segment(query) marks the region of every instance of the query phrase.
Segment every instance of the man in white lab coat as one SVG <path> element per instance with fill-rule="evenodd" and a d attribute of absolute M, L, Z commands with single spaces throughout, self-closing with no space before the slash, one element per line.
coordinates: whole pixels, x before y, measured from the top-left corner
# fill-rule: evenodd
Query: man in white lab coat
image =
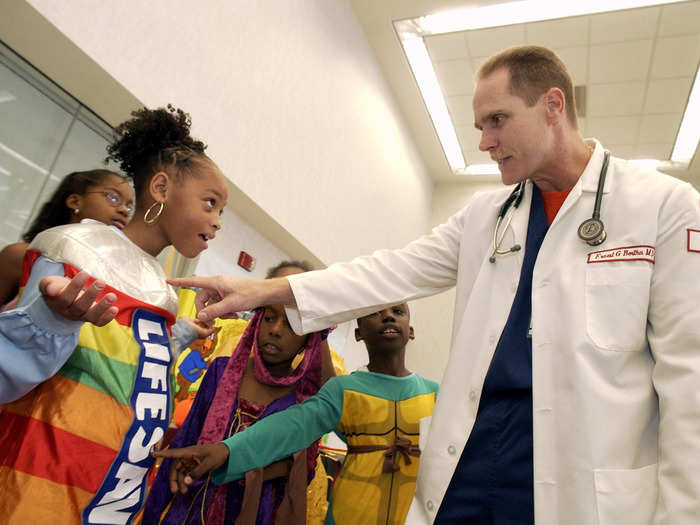
<path fill-rule="evenodd" d="M 288 317 L 296 331 L 310 332 L 398 303 L 457 287 L 452 348 L 432 422 L 423 421 L 424 443 L 416 493 L 407 523 L 464 523 L 480 525 L 694 525 L 700 522 L 700 197 L 689 185 L 659 173 L 645 170 L 608 155 L 597 141 L 583 139 L 577 129 L 573 89 L 566 68 L 552 52 L 540 47 L 512 48 L 488 59 L 479 71 L 474 99 L 475 126 L 483 132 L 480 147 L 498 162 L 504 184 L 524 184 L 478 195 L 448 222 L 400 250 L 383 251 L 323 270 L 274 281 L 249 281 L 225 277 L 184 279 L 177 283 L 204 287 L 198 298 L 204 319 L 272 302 L 289 304 Z M 590 220 L 597 202 L 603 224 Z"/>

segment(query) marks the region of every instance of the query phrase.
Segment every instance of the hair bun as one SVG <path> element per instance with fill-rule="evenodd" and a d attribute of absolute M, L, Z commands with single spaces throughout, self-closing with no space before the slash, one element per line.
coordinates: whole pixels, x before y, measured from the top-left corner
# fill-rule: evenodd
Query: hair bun
<path fill-rule="evenodd" d="M 114 129 L 115 140 L 107 147 L 108 156 L 105 161 L 112 160 L 118 163 L 123 171 L 131 176 L 137 181 L 148 175 L 147 171 L 157 162 L 162 151 L 174 148 L 186 149 L 202 154 L 207 147 L 204 143 L 190 136 L 191 119 L 189 114 L 180 109 L 168 104 L 166 108 L 149 109 L 145 108 L 131 112 L 132 118 L 122 123 Z"/>

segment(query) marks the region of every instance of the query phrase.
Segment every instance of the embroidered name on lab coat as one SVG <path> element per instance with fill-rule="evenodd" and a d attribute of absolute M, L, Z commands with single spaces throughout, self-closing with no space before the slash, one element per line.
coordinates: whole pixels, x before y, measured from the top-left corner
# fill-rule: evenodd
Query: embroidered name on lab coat
<path fill-rule="evenodd" d="M 700 230 L 696 229 L 688 228 L 687 231 L 687 250 L 690 252 L 700 252 Z"/>
<path fill-rule="evenodd" d="M 655 247 L 647 245 L 639 245 L 637 246 L 629 246 L 609 249 L 592 252 L 588 254 L 587 263 L 596 263 L 618 261 L 634 261 L 638 260 L 647 261 L 651 263 L 655 263 Z M 700 251 L 700 236 L 698 239 L 698 251 Z"/>

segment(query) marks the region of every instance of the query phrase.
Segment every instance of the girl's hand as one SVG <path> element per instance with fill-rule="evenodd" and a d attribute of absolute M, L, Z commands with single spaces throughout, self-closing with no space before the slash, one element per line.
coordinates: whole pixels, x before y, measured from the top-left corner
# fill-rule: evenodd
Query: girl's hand
<path fill-rule="evenodd" d="M 194 329 L 194 330 L 197 335 L 197 339 L 203 339 L 211 335 L 214 331 L 214 326 L 213 322 L 204 322 L 197 319 L 195 320 L 188 316 L 182 316 L 178 319 L 181 319 Z"/>
<path fill-rule="evenodd" d="M 114 293 L 108 293 L 98 301 L 94 301 L 102 292 L 105 285 L 104 281 L 95 280 L 87 289 L 83 289 L 90 277 L 87 272 L 81 271 L 71 279 L 59 276 L 49 276 L 42 279 L 39 284 L 39 289 L 48 307 L 56 314 L 71 320 L 89 322 L 97 326 L 104 326 L 112 320 L 118 312 L 118 308 L 113 305 L 117 298 Z"/>
<path fill-rule="evenodd" d="M 295 301 L 289 283 L 286 278 L 265 279 L 248 279 L 220 276 L 211 277 L 194 277 L 169 279 L 168 283 L 175 286 L 186 286 L 200 288 L 195 299 L 195 304 L 198 311 L 198 319 L 204 322 L 211 322 L 215 317 L 226 318 L 236 318 L 235 312 L 253 309 L 260 306 L 271 304 L 295 305 Z"/>
<path fill-rule="evenodd" d="M 158 451 L 151 453 L 155 457 L 171 458 L 175 460 L 171 465 L 169 475 L 169 483 L 171 492 L 185 494 L 192 483 L 206 474 L 227 462 L 229 455 L 229 448 L 222 442 L 212 444 L 198 445 L 183 448 Z"/>

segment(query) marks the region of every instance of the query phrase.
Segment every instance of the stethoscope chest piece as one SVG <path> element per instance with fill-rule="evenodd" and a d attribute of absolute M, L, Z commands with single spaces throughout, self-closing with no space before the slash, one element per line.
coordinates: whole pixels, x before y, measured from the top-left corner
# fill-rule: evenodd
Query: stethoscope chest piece
<path fill-rule="evenodd" d="M 603 243 L 606 239 L 607 235 L 605 231 L 603 222 L 599 219 L 595 218 L 589 218 L 580 224 L 578 231 L 579 238 L 591 246 L 597 246 Z"/>

